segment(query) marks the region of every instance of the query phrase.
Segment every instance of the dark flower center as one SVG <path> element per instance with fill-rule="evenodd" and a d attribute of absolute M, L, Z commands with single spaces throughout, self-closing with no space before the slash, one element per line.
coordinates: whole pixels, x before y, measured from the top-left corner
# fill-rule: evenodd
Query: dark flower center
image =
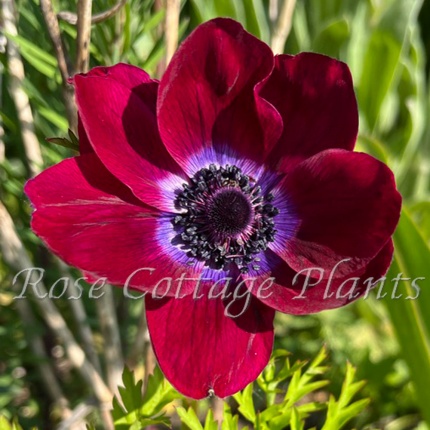
<path fill-rule="evenodd" d="M 271 193 L 264 194 L 260 186 L 237 167 L 228 165 L 218 168 L 212 164 L 207 168 L 202 168 L 192 177 L 189 184 L 183 184 L 183 190 L 177 196 L 175 202 L 176 209 L 183 211 L 174 217 L 173 224 L 176 235 L 172 243 L 180 246 L 190 258 L 189 264 L 193 264 L 193 260 L 204 261 L 206 265 L 214 269 L 223 270 L 228 270 L 236 266 L 242 273 L 247 273 L 250 267 L 255 270 L 260 270 L 258 254 L 267 249 L 268 244 L 274 240 L 276 232 L 274 218 L 280 211 L 270 203 L 274 197 Z"/>
<path fill-rule="evenodd" d="M 219 234 L 224 234 L 234 236 L 240 234 L 248 225 L 251 220 L 253 209 L 251 204 L 247 197 L 240 191 L 236 189 L 222 189 L 212 200 L 208 206 L 208 218 L 210 221 L 214 230 Z"/>

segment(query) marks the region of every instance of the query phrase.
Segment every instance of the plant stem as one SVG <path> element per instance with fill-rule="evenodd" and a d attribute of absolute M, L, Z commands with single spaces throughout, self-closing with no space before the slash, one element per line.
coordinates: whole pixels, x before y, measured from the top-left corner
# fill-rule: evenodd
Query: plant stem
<path fill-rule="evenodd" d="M 92 0 L 78 0 L 77 19 L 77 51 L 75 67 L 77 73 L 87 72 L 89 67 L 89 52 L 91 36 L 91 22 Z"/>
<path fill-rule="evenodd" d="M 24 67 L 16 43 L 9 39 L 7 45 L 7 60 L 9 76 L 9 90 L 15 105 L 20 126 L 21 134 L 25 152 L 28 163 L 30 176 L 35 176 L 41 169 L 43 162 L 39 142 L 35 134 L 33 116 L 28 97 L 23 88 L 23 84 L 25 77 Z M 3 23 L 5 32 L 17 36 L 17 31 L 15 13 L 15 5 L 13 0 L 2 0 Z"/>
<path fill-rule="evenodd" d="M 91 20 L 91 24 L 95 24 L 100 23 L 112 17 L 125 5 L 127 0 L 121 0 L 109 9 L 100 13 L 92 15 Z M 60 19 L 72 25 L 76 25 L 78 21 L 78 15 L 72 12 L 68 11 L 62 11 L 57 14 L 58 19 Z"/>
<path fill-rule="evenodd" d="M 285 0 L 281 9 L 278 20 L 274 29 L 272 37 L 271 46 L 274 54 L 282 54 L 284 51 L 284 47 L 292 26 L 292 21 L 295 7 L 296 3 L 296 0 Z"/>
<path fill-rule="evenodd" d="M 63 99 L 65 104 L 66 112 L 70 128 L 76 133 L 77 129 L 77 112 L 74 100 L 73 87 L 68 84 L 68 79 L 73 73 L 71 63 L 67 56 L 62 43 L 61 34 L 59 24 L 52 5 L 51 0 L 40 0 L 41 9 L 54 49 L 62 79 L 62 89 Z"/>

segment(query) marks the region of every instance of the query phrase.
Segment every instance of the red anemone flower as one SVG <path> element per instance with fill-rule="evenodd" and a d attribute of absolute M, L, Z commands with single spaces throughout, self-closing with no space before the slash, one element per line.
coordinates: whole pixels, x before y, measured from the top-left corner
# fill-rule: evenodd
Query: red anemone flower
<path fill-rule="evenodd" d="M 390 168 L 367 154 L 353 152 L 358 130 L 358 113 L 350 72 L 344 63 L 322 55 L 310 53 L 274 56 L 270 48 L 230 19 L 216 19 L 199 26 L 182 44 L 159 83 L 142 70 L 126 64 L 97 68 L 73 78 L 79 114 L 80 155 L 58 163 L 27 183 L 25 190 L 34 206 L 32 227 L 52 251 L 68 263 L 95 277 L 105 277 L 111 283 L 145 293 L 147 320 L 152 342 L 159 364 L 169 381 L 185 395 L 198 399 L 213 394 L 223 397 L 233 394 L 255 379 L 268 362 L 273 344 L 273 320 L 275 310 L 292 314 L 306 314 L 342 306 L 362 295 L 388 270 L 393 254 L 392 236 L 399 218 L 401 200 Z"/>

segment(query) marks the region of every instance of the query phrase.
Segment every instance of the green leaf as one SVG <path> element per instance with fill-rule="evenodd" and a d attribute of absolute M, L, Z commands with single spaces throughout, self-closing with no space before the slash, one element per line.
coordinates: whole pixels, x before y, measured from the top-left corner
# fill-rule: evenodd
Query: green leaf
<path fill-rule="evenodd" d="M 346 61 L 350 69 L 355 82 L 358 83 L 362 68 L 362 63 L 365 56 L 366 48 L 370 34 L 369 35 L 368 16 L 368 6 L 367 2 L 357 2 L 357 7 L 353 19 L 349 20 L 350 26 L 350 36 L 348 45 L 346 48 Z"/>
<path fill-rule="evenodd" d="M 330 56 L 337 57 L 339 56 L 340 49 L 343 43 L 348 39 L 350 31 L 348 21 L 344 18 L 331 22 L 326 28 L 325 27 L 317 37 L 314 42 L 314 48 L 316 52 L 319 52 Z"/>
<path fill-rule="evenodd" d="M 277 387 L 281 382 L 293 375 L 295 371 L 305 366 L 306 362 L 297 361 L 291 367 L 288 357 L 289 353 L 284 350 L 275 350 L 266 368 L 257 380 L 258 384 L 266 394 L 266 401 L 269 406 L 274 404 L 279 391 Z M 282 366 L 278 372 L 276 372 L 276 364 L 279 358 L 285 358 Z"/>
<path fill-rule="evenodd" d="M 8 420 L 3 416 L 0 416 L 0 430 L 12 430 L 12 427 Z"/>
<path fill-rule="evenodd" d="M 241 392 L 237 393 L 233 395 L 234 399 L 238 402 L 239 406 L 239 410 L 242 415 L 247 419 L 253 423 L 254 423 L 256 419 L 256 415 L 252 396 L 253 392 L 253 383 L 251 383 Z"/>
<path fill-rule="evenodd" d="M 124 387 L 119 387 L 118 389 L 122 403 L 125 407 L 123 408 L 115 396 L 114 401 L 112 415 L 116 423 L 120 424 L 125 422 L 131 424 L 138 420 L 138 411 L 142 405 L 142 381 L 135 382 L 133 372 L 125 366 L 122 376 L 122 379 Z"/>
<path fill-rule="evenodd" d="M 365 152 L 373 156 L 386 164 L 387 162 L 388 155 L 383 143 L 373 137 L 366 135 L 360 134 L 358 137 L 357 144 L 355 150 L 359 152 Z"/>
<path fill-rule="evenodd" d="M 52 138 L 47 138 L 45 139 L 47 142 L 62 146 L 73 150 L 79 152 L 79 145 L 77 145 L 67 139 L 67 138 L 54 137 Z"/>
<path fill-rule="evenodd" d="M 270 406 L 269 406 L 262 411 L 260 413 L 260 420 L 263 422 L 269 422 L 283 414 L 283 403 L 279 404 L 274 404 Z M 286 425 L 289 421 L 289 418 L 285 416 L 285 420 L 284 421 Z"/>
<path fill-rule="evenodd" d="M 320 364 L 327 358 L 327 353 L 325 347 L 323 347 L 311 363 L 302 376 L 302 368 L 298 368 L 293 374 L 285 399 L 289 401 L 286 404 L 286 408 L 290 408 L 297 402 L 306 395 L 327 385 L 328 381 L 325 380 L 312 382 L 315 376 L 321 375 L 328 369 Z"/>
<path fill-rule="evenodd" d="M 318 381 L 311 383 L 309 383 L 305 385 L 300 387 L 296 390 L 295 395 L 294 397 L 297 399 L 294 403 L 306 396 L 308 394 L 317 391 L 322 388 L 328 385 L 329 381 L 328 380 L 324 380 L 322 381 Z"/>
<path fill-rule="evenodd" d="M 196 0 L 191 0 L 191 3 L 195 12 L 200 23 L 209 20 L 214 17 L 216 16 L 214 1 Z"/>
<path fill-rule="evenodd" d="M 154 29 L 160 25 L 163 21 L 165 17 L 165 9 L 160 9 L 160 10 L 152 14 L 146 22 L 144 28 L 146 32 L 152 31 Z"/>
<path fill-rule="evenodd" d="M 19 424 L 16 418 L 11 422 L 8 421 L 4 416 L 0 415 L 0 430 L 23 430 L 22 428 Z"/>
<path fill-rule="evenodd" d="M 229 0 L 219 0 L 214 2 L 215 12 L 218 16 L 224 16 L 232 18 L 237 20 L 237 16 L 235 8 L 234 2 Z"/>
<path fill-rule="evenodd" d="M 327 369 L 327 366 L 322 366 L 322 364 L 327 358 L 327 350 L 325 346 L 323 346 L 320 350 L 315 358 L 313 359 L 307 372 L 309 374 L 315 375 L 316 374 L 320 374 L 324 373 Z"/>
<path fill-rule="evenodd" d="M 122 378 L 124 387 L 119 387 L 119 390 L 122 406 L 117 398 L 114 398 L 112 415 L 114 419 L 115 427 L 118 430 L 128 429 L 128 425 L 135 425 L 138 429 L 144 426 L 159 424 L 169 424 L 169 419 L 163 416 L 163 409 L 165 405 L 171 402 L 175 399 L 182 397 L 171 386 L 166 380 L 158 367 L 154 368 L 154 374 L 149 376 L 147 388 L 142 398 L 142 381 L 135 382 L 133 374 L 127 367 L 124 370 Z"/>
<path fill-rule="evenodd" d="M 38 32 L 44 31 L 43 30 L 40 22 L 32 11 L 27 9 L 25 6 L 24 2 L 20 2 L 18 6 L 18 11 L 20 18 L 23 18 Z"/>
<path fill-rule="evenodd" d="M 204 430 L 218 430 L 218 423 L 214 419 L 213 413 L 211 409 L 209 409 L 209 410 L 206 417 L 204 428 Z"/>
<path fill-rule="evenodd" d="M 416 24 L 416 18 L 422 4 L 422 0 L 406 0 L 399 2 L 392 2 L 391 6 L 385 9 L 378 25 L 371 35 L 368 42 L 365 57 L 362 61 L 363 65 L 361 76 L 358 76 L 358 99 L 360 108 L 364 113 L 368 129 L 373 132 L 379 128 L 387 119 L 382 117 L 382 109 L 394 95 L 390 94 L 398 80 L 401 67 L 400 59 L 409 47 L 410 42 L 407 36 L 409 27 Z"/>
<path fill-rule="evenodd" d="M 303 430 L 304 428 L 304 421 L 301 419 L 300 414 L 297 408 L 292 408 L 291 416 L 290 421 L 290 426 L 291 430 Z"/>
<path fill-rule="evenodd" d="M 158 366 L 156 366 L 153 374 L 149 376 L 146 392 L 143 397 L 143 405 L 139 412 L 145 416 L 152 416 L 155 414 L 159 413 L 164 406 L 176 399 L 181 398 L 181 396 L 167 381 Z"/>
<path fill-rule="evenodd" d="M 419 294 L 416 300 L 410 300 L 416 305 L 420 320 L 425 326 L 426 339 L 429 339 L 428 335 L 430 332 L 430 288 L 420 288 L 420 284 L 422 285 L 430 279 L 430 249 L 413 220 L 405 208 L 402 212 L 398 227 L 394 235 L 395 253 L 396 261 L 405 278 L 409 278 L 411 287 L 411 292 L 410 296 L 414 297 L 418 294 L 417 287 L 419 290 Z"/>
<path fill-rule="evenodd" d="M 430 250 L 413 221 L 404 209 L 399 224 L 394 236 L 395 250 L 395 259 L 387 275 L 387 280 L 391 285 L 399 275 L 407 281 L 398 282 L 398 287 L 394 289 L 383 298 L 383 302 L 387 307 L 401 348 L 401 352 L 408 365 L 417 395 L 417 400 L 420 406 L 422 414 L 428 425 L 430 425 L 430 394 L 429 390 L 430 384 L 430 288 L 421 288 L 426 280 L 430 279 Z"/>
<path fill-rule="evenodd" d="M 297 41 L 298 47 L 298 51 L 310 51 L 312 47 L 311 37 L 306 17 L 306 4 L 303 2 L 297 2 L 294 14 L 293 27 L 294 33 Z"/>
<path fill-rule="evenodd" d="M 128 52 L 131 48 L 131 10 L 129 2 L 126 2 L 124 6 L 124 16 L 123 37 L 123 45 L 122 49 L 124 53 Z"/>
<path fill-rule="evenodd" d="M 398 65 L 402 46 L 394 37 L 391 32 L 378 29 L 371 35 L 367 48 L 364 60 L 363 69 L 357 94 L 360 108 L 364 113 L 367 122 L 368 130 L 373 131 L 377 123 L 382 105 L 393 83 L 395 75 Z M 378 75 L 378 79 L 374 78 Z"/>
<path fill-rule="evenodd" d="M 239 419 L 238 415 L 232 415 L 231 409 L 226 401 L 225 403 L 224 401 L 223 421 L 221 426 L 221 430 L 237 430 L 238 428 L 238 419 Z"/>
<path fill-rule="evenodd" d="M 426 242 L 426 243 L 430 243 L 430 201 L 420 201 L 409 208 L 413 216 L 414 221 L 420 226 L 420 232 Z"/>
<path fill-rule="evenodd" d="M 364 381 L 354 382 L 356 369 L 348 362 L 345 379 L 343 383 L 341 393 L 337 402 L 333 396 L 330 396 L 328 405 L 327 418 L 322 430 L 339 430 L 344 427 L 347 422 L 357 417 L 369 403 L 371 399 L 362 399 L 350 404 L 353 398 L 364 385 Z"/>
<path fill-rule="evenodd" d="M 145 69 L 150 69 L 155 68 L 155 67 L 159 62 L 165 53 L 165 46 L 164 41 L 161 37 L 154 45 L 146 60 L 143 65 L 144 70 Z"/>
<path fill-rule="evenodd" d="M 420 29 L 412 22 L 408 32 L 408 38 L 410 45 L 410 53 L 408 56 L 404 55 L 402 61 L 403 71 L 399 85 L 401 86 L 400 98 L 405 110 L 405 125 L 399 129 L 400 150 L 396 150 L 401 156 L 395 172 L 399 186 L 405 181 L 410 178 L 410 169 L 413 162 L 419 151 L 420 147 L 424 143 L 422 138 L 426 128 L 428 115 L 427 110 L 428 102 L 426 96 L 426 88 L 425 65 L 426 61 L 423 43 L 420 36 Z M 428 182 L 423 178 L 425 182 L 423 195 L 420 195 L 419 183 L 416 189 L 416 193 L 417 197 L 423 197 L 427 200 L 424 195 L 428 188 Z M 419 169 L 426 169 L 424 161 L 418 165 Z M 420 174 L 419 179 L 425 175 Z"/>
<path fill-rule="evenodd" d="M 18 35 L 12 35 L 9 33 L 5 33 L 6 37 L 13 41 L 18 45 L 21 54 L 33 67 L 46 76 L 51 79 L 54 78 L 57 73 L 57 69 L 58 65 L 56 58 L 35 44 L 22 37 Z"/>
<path fill-rule="evenodd" d="M 286 379 L 294 375 L 295 372 L 303 368 L 307 363 L 306 361 L 296 361 L 291 367 L 290 362 L 288 358 L 285 362 L 285 364 L 276 377 L 276 381 L 281 381 Z"/>
<path fill-rule="evenodd" d="M 309 402 L 311 403 L 305 403 L 298 406 L 296 406 L 296 408 L 302 415 L 306 417 L 307 416 L 311 413 L 315 412 L 320 411 L 326 408 L 326 405 L 323 403 L 313 402 Z"/>
<path fill-rule="evenodd" d="M 16 133 L 18 128 L 18 127 L 11 118 L 8 117 L 4 112 L 0 111 L 0 119 L 3 123 L 3 126 L 5 126 L 10 129 L 11 133 Z"/>
<path fill-rule="evenodd" d="M 246 17 L 246 26 L 247 30 L 266 43 L 270 43 L 270 30 L 268 20 L 267 20 L 265 8 L 262 0 L 243 0 Z"/>
<path fill-rule="evenodd" d="M 176 410 L 182 422 L 188 426 L 190 430 L 203 430 L 203 428 L 195 412 L 191 407 L 187 410 L 185 408 L 181 407 L 177 407 Z"/>
<path fill-rule="evenodd" d="M 79 141 L 77 137 L 71 129 L 69 127 L 68 132 L 68 134 L 71 142 L 77 147 L 79 148 Z"/>
<path fill-rule="evenodd" d="M 289 382 L 287 392 L 284 397 L 282 403 L 274 403 L 275 401 L 271 396 L 267 396 L 269 406 L 258 414 L 258 418 L 262 429 L 277 430 L 281 430 L 285 428 L 289 425 L 301 429 L 302 421 L 310 413 L 323 409 L 325 405 L 316 403 L 315 402 L 298 404 L 301 399 L 307 395 L 320 389 L 328 384 L 327 380 L 314 381 L 316 377 L 321 375 L 328 369 L 323 363 L 327 358 L 327 353 L 324 346 L 310 364 L 297 361 L 291 366 L 287 357 L 281 369 L 278 373 L 270 371 L 269 375 L 263 373 L 262 377 L 260 377 L 259 384 L 265 389 L 271 389 L 273 394 L 279 393 L 279 390 L 275 388 L 278 383 L 287 378 L 292 378 Z M 285 357 L 285 351 L 277 352 L 275 351 L 274 356 Z M 263 380 L 268 376 L 271 380 L 271 382 Z M 269 364 L 273 364 L 274 359 L 272 358 Z"/>
<path fill-rule="evenodd" d="M 41 106 L 38 108 L 38 112 L 45 118 L 61 130 L 65 132 L 68 128 L 68 121 L 60 115 L 51 109 Z"/>

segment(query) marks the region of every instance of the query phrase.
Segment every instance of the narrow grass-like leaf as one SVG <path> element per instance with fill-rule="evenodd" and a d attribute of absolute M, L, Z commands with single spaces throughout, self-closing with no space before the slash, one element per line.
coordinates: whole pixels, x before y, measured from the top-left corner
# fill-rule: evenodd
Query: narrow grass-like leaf
<path fill-rule="evenodd" d="M 24 38 L 17 35 L 12 35 L 6 32 L 6 35 L 9 39 L 14 41 L 18 45 L 21 54 L 27 62 L 33 66 L 34 68 L 47 77 L 51 79 L 55 77 L 57 73 L 57 61 L 54 57 L 43 50 L 36 45 L 29 41 Z"/>
<path fill-rule="evenodd" d="M 270 31 L 269 24 L 267 19 L 265 9 L 262 0 L 244 0 L 244 7 L 246 16 L 247 30 L 266 43 L 270 43 Z"/>
<path fill-rule="evenodd" d="M 25 50 L 27 52 L 31 53 L 33 56 L 38 58 L 47 64 L 52 65 L 50 66 L 57 67 L 57 61 L 55 57 L 45 51 L 37 45 L 22 37 L 18 35 L 12 35 L 9 33 L 4 33 L 7 37 L 17 43 L 21 50 Z"/>
<path fill-rule="evenodd" d="M 38 110 L 38 111 L 42 116 L 53 124 L 57 127 L 62 131 L 67 131 L 68 127 L 68 121 L 62 116 L 56 112 L 51 109 L 40 106 Z"/>
<path fill-rule="evenodd" d="M 199 22 L 203 22 L 208 20 L 212 18 L 216 15 L 215 10 L 214 2 L 212 1 L 196 0 L 191 0 L 191 3 L 197 16 Z"/>
<path fill-rule="evenodd" d="M 428 406 L 430 402 L 430 330 L 430 309 L 428 281 L 430 277 L 430 251 L 419 231 L 407 213 L 403 211 L 399 225 L 394 236 L 395 246 L 395 259 L 387 275 L 387 281 L 394 282 L 398 277 L 410 280 L 398 282 L 397 288 L 385 296 L 383 300 L 387 307 L 401 347 L 401 352 L 408 365 L 417 395 L 417 399 L 426 422 L 430 426 L 430 410 Z"/>
<path fill-rule="evenodd" d="M 430 248 L 424 239 L 415 223 L 411 218 L 406 209 L 403 209 L 400 221 L 394 236 L 396 262 L 403 274 L 403 278 L 409 278 L 412 290 L 411 297 L 419 296 L 415 299 L 413 301 L 419 311 L 427 333 L 427 339 L 430 340 L 428 336 L 430 333 L 430 290 L 429 286 L 430 278 Z M 419 295 L 417 289 L 419 289 Z"/>

